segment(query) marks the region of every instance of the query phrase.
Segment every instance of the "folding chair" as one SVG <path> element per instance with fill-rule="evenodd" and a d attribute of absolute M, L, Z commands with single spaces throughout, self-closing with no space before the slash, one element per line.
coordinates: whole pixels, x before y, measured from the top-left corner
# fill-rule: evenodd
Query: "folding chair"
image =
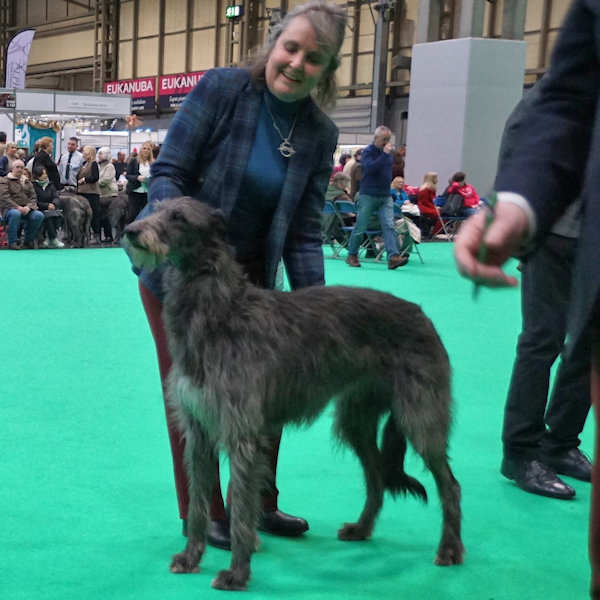
<path fill-rule="evenodd" d="M 382 229 L 367 229 L 364 233 L 366 239 L 361 244 L 358 251 L 359 255 L 362 250 L 372 249 L 376 258 L 379 251 L 376 246 L 374 238 L 382 233 Z M 342 213 L 356 214 L 357 209 L 354 203 L 342 200 L 336 200 L 334 203 L 336 208 L 340 214 L 340 218 L 343 224 Z M 344 246 L 346 249 L 355 226 L 348 226 L 344 224 L 340 228 L 346 235 Z M 339 255 L 339 250 L 336 256 Z"/>
<path fill-rule="evenodd" d="M 420 260 L 421 264 L 424 264 L 424 261 L 418 247 L 418 244 L 412 236 L 408 225 L 406 228 L 406 232 L 403 232 L 403 235 L 408 235 L 413 242 L 409 253 L 416 253 Z M 405 215 L 401 210 L 402 204 L 394 202 L 393 206 L 394 210 L 394 217 L 399 219 L 400 217 L 406 221 L 410 220 L 410 217 Z M 385 249 L 384 247 L 377 256 L 376 261 L 379 261 L 381 258 Z M 406 249 L 400 253 L 400 256 L 404 256 L 407 254 Z"/>
<path fill-rule="evenodd" d="M 451 217 L 441 215 L 441 206 L 435 205 L 436 210 L 443 232 L 444 230 L 445 239 L 450 242 L 458 231 L 460 224 L 468 218 L 464 216 Z"/>
<path fill-rule="evenodd" d="M 331 246 L 333 254 L 332 254 L 331 258 L 336 258 L 340 251 L 347 245 L 348 237 L 345 232 L 342 232 L 344 238 L 341 242 L 337 240 L 330 229 L 335 224 L 335 229 L 340 229 L 344 224 L 343 219 L 337 210 L 332 201 L 325 201 L 323 212 L 322 230 L 325 243 Z"/>

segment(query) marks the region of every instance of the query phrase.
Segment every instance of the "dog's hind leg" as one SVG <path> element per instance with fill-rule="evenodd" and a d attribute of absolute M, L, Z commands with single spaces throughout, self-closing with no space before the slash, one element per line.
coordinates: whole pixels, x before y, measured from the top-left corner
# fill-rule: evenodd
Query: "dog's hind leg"
<path fill-rule="evenodd" d="M 437 410 L 427 409 L 428 404 L 422 399 L 421 403 L 410 402 L 405 403 L 402 415 L 395 415 L 397 422 L 401 422 L 405 433 L 416 451 L 423 459 L 435 480 L 442 507 L 443 521 L 441 539 L 435 560 L 435 564 L 444 566 L 463 563 L 464 548 L 461 539 L 461 510 L 460 506 L 461 494 L 460 487 L 451 470 L 447 455 L 447 441 L 449 430 L 449 393 L 433 394 L 432 404 Z"/>
<path fill-rule="evenodd" d="M 360 461 L 363 469 L 366 487 L 366 500 L 357 523 L 345 523 L 338 531 L 338 539 L 346 541 L 365 540 L 371 536 L 376 518 L 380 512 L 383 502 L 384 487 L 381 470 L 381 458 L 377 443 L 377 427 L 380 414 L 379 410 L 374 407 L 368 394 L 364 391 L 358 391 L 339 399 L 336 409 L 335 431 L 338 436 L 352 447 Z"/>
<path fill-rule="evenodd" d="M 207 529 L 208 529 L 210 500 L 218 462 L 218 452 L 205 430 L 192 417 L 188 415 L 185 435 L 186 439 L 185 460 L 189 481 L 189 490 L 190 502 L 188 512 L 188 539 L 186 547 L 182 552 L 173 556 L 170 568 L 172 573 L 193 573 L 199 571 L 199 564 L 205 549 Z"/>
<path fill-rule="evenodd" d="M 461 493 L 459 484 L 453 474 L 449 465 L 447 455 L 440 456 L 424 456 L 425 462 L 433 474 L 441 500 L 443 516 L 442 536 L 434 561 L 436 565 L 445 566 L 463 563 L 464 548 L 461 538 L 461 512 L 460 505 Z"/>
<path fill-rule="evenodd" d="M 237 440 L 234 447 L 229 449 L 231 477 L 230 481 L 231 499 L 231 512 L 230 519 L 232 550 L 232 561 L 229 569 L 220 571 L 212 583 L 212 587 L 225 590 L 245 590 L 247 582 L 250 577 L 250 562 L 251 556 L 257 545 L 258 540 L 256 527 L 258 519 L 259 493 L 263 479 L 264 469 L 264 464 L 263 454 L 259 450 L 260 445 L 257 439 L 248 438 Z"/>

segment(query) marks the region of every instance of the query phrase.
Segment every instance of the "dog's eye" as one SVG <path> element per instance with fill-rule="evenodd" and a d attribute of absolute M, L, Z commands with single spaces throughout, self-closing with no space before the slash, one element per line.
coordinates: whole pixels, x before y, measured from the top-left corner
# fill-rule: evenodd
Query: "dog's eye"
<path fill-rule="evenodd" d="M 185 222 L 185 218 L 182 212 L 178 211 L 173 211 L 172 216 L 172 220 L 176 222 Z"/>

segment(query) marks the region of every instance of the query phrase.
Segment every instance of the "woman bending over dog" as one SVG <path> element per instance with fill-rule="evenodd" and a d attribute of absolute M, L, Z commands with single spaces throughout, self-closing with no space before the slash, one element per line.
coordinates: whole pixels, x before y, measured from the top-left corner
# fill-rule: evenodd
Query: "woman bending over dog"
<path fill-rule="evenodd" d="M 324 284 L 324 269 L 321 242 L 321 215 L 338 135 L 337 128 L 317 105 L 332 105 L 336 95 L 335 73 L 340 63 L 339 52 L 344 39 L 346 19 L 341 7 L 321 1 L 313 1 L 295 8 L 284 18 L 265 51 L 250 68 L 220 68 L 209 70 L 186 99 L 174 118 L 157 160 L 152 164 L 148 204 L 138 218 L 143 218 L 153 212 L 153 203 L 181 196 L 189 196 L 222 210 L 227 221 L 227 239 L 251 282 L 265 288 L 274 289 L 278 264 L 283 258 L 292 289 Z M 161 272 L 160 268 L 138 270 L 141 297 L 156 345 L 163 388 L 172 363 L 167 346 L 162 313 Z M 278 509 L 275 476 L 281 431 L 271 441 L 267 456 L 273 475 L 268 489 L 263 492 L 263 517 L 259 529 L 276 535 L 295 536 L 309 530 L 305 519 L 286 514 Z M 189 501 L 188 482 L 183 462 L 185 444 L 170 408 L 166 404 L 166 411 L 180 515 L 185 531 Z M 212 496 L 208 544 L 230 549 L 229 522 L 217 474 Z"/>

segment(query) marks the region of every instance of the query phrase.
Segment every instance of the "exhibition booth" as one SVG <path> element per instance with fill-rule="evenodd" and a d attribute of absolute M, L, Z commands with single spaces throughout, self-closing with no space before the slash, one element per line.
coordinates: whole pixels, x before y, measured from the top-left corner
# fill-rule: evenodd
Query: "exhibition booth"
<path fill-rule="evenodd" d="M 118 126 L 124 127 L 125 121 L 131 113 L 131 97 L 127 95 L 0 88 L 0 131 L 5 131 L 9 140 L 14 140 L 18 146 L 30 152 L 36 140 L 47 135 L 55 140 L 54 147 L 55 160 L 65 151 L 68 138 L 76 135 L 81 141 L 81 145 L 106 146 L 110 147 L 114 156 L 120 149 L 128 154 L 134 147 L 149 139 L 155 142 L 151 133 L 143 130 L 132 131 L 128 129 L 117 130 Z"/>

